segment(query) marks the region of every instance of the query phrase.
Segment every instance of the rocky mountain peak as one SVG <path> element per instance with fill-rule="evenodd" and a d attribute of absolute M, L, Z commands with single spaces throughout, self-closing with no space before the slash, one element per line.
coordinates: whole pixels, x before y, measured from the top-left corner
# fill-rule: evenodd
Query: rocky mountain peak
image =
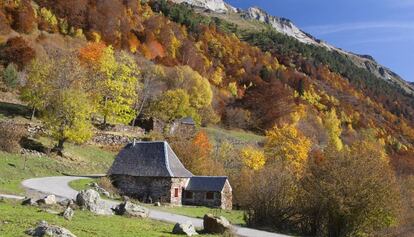
<path fill-rule="evenodd" d="M 173 0 L 171 1 L 179 4 L 180 3 L 186 3 L 193 6 L 205 9 L 219 13 L 225 13 L 230 11 L 234 11 L 237 9 L 227 4 L 222 0 Z"/>

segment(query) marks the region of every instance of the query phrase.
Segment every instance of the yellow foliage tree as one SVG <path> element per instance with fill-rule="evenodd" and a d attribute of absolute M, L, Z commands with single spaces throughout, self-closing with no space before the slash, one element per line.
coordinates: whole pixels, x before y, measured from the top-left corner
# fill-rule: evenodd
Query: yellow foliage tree
<path fill-rule="evenodd" d="M 285 124 L 279 127 L 276 126 L 272 129 L 266 132 L 265 151 L 268 161 L 273 162 L 281 161 L 287 164 L 297 174 L 301 174 L 306 163 L 308 158 L 308 154 L 311 148 L 311 141 L 306 137 L 298 131 L 294 124 Z"/>
<path fill-rule="evenodd" d="M 250 146 L 249 146 L 242 149 L 240 154 L 244 165 L 251 169 L 256 171 L 262 169 L 266 162 L 265 156 L 264 152 L 260 150 Z"/>
<path fill-rule="evenodd" d="M 341 139 L 340 136 L 342 132 L 341 125 L 341 121 L 337 116 L 336 111 L 337 110 L 333 109 L 332 110 L 326 113 L 325 114 L 323 120 L 324 125 L 328 133 L 329 139 L 328 147 L 332 148 L 338 151 L 342 150 L 343 148 L 343 144 Z"/>

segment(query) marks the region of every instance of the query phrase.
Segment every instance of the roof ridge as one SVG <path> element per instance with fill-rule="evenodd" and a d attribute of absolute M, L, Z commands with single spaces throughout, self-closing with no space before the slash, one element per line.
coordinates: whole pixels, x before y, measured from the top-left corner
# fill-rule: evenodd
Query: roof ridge
<path fill-rule="evenodd" d="M 169 162 L 169 158 L 168 154 L 167 145 L 169 146 L 167 142 L 165 141 L 163 142 L 164 146 L 163 145 L 164 149 L 164 153 L 165 163 L 167 170 L 172 178 L 173 177 L 176 176 L 172 173 Z"/>

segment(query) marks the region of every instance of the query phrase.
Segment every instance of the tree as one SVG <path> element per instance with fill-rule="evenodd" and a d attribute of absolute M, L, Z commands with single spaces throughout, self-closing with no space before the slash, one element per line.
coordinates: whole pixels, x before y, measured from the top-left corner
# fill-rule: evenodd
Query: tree
<path fill-rule="evenodd" d="M 12 63 L 8 65 L 3 72 L 3 79 L 7 86 L 14 88 L 18 85 L 18 75 L 17 66 L 14 64 Z"/>
<path fill-rule="evenodd" d="M 328 147 L 331 147 L 336 150 L 339 151 L 343 149 L 343 144 L 340 137 L 342 132 L 340 119 L 337 116 L 336 111 L 337 110 L 333 109 L 332 110 L 326 113 L 323 120 L 324 125 L 328 133 L 329 140 L 328 143 Z"/>
<path fill-rule="evenodd" d="M 176 119 L 181 118 L 188 116 L 192 116 L 195 120 L 197 119 L 196 114 L 193 108 L 191 108 L 189 95 L 182 89 L 177 89 L 175 90 L 170 90 L 164 93 L 159 99 L 154 102 L 152 106 L 151 111 L 152 116 L 156 117 L 162 120 L 167 122 L 171 122 Z"/>
<path fill-rule="evenodd" d="M 398 187 L 394 173 L 386 158 L 384 148 L 375 140 L 366 138 L 354 143 L 349 149 L 345 148 L 340 152 L 332 150 L 325 152 L 325 159 L 317 161 L 311 161 L 302 182 L 304 190 L 303 210 L 304 222 L 309 224 L 307 235 L 328 236 L 367 236 L 382 228 L 390 226 L 396 223 L 400 204 Z"/>
<path fill-rule="evenodd" d="M 300 175 L 302 172 L 306 164 L 308 158 L 308 154 L 311 148 L 311 144 L 310 140 L 299 132 L 295 126 L 295 124 L 285 124 L 277 128 L 277 126 L 270 130 L 266 132 L 265 151 L 266 155 L 269 162 L 282 162 L 286 164 L 294 170 L 296 174 Z"/>
<path fill-rule="evenodd" d="M 251 169 L 256 171 L 262 169 L 264 166 L 266 162 L 265 156 L 263 152 L 263 151 L 260 150 L 250 146 L 243 148 L 240 153 L 244 165 Z"/>
<path fill-rule="evenodd" d="M 61 156 L 64 148 L 64 143 L 69 140 L 78 143 L 82 143 L 90 139 L 92 135 L 92 125 L 90 121 L 93 106 L 91 105 L 87 94 L 80 90 L 67 89 L 60 91 L 55 95 L 53 100 L 47 106 L 44 112 L 44 117 L 45 123 L 50 130 L 52 135 L 58 142 L 54 149 Z"/>
<path fill-rule="evenodd" d="M 80 50 L 79 58 L 83 61 L 92 63 L 92 70 L 96 78 L 93 87 L 95 97 L 98 102 L 98 111 L 103 117 L 103 121 L 104 127 L 108 122 L 119 123 L 130 123 L 136 116 L 134 105 L 137 97 L 138 77 L 139 71 L 134 59 L 128 54 L 123 51 L 116 56 L 113 49 L 111 46 L 107 47 L 103 47 L 101 43 L 92 43 L 85 48 Z"/>
<path fill-rule="evenodd" d="M 29 65 L 26 70 L 27 77 L 24 85 L 21 89 L 21 99 L 26 102 L 32 109 L 32 114 L 31 118 L 33 119 L 35 115 L 36 110 L 41 110 L 45 107 L 48 100 L 47 97 L 51 89 L 49 77 L 53 66 L 51 61 L 48 59 L 39 60 L 41 59 L 35 58 Z"/>

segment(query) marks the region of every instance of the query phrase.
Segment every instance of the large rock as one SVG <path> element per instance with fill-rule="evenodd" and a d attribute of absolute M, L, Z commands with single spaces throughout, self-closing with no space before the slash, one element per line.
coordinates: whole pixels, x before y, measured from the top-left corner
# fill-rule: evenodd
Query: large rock
<path fill-rule="evenodd" d="M 29 235 L 39 237 L 47 236 L 54 237 L 77 237 L 65 228 L 53 225 L 49 225 L 46 221 L 41 221 L 35 228 L 27 230 L 26 233 Z"/>
<path fill-rule="evenodd" d="M 38 202 L 36 203 L 41 204 L 50 205 L 54 205 L 58 202 L 56 202 L 56 198 L 55 195 L 49 195 L 45 197 L 36 201 Z"/>
<path fill-rule="evenodd" d="M 130 217 L 134 217 L 147 218 L 149 214 L 149 210 L 146 208 L 139 205 L 133 203 L 129 201 L 126 201 L 126 202 L 119 204 L 115 209 L 116 214 L 121 215 L 129 216 Z"/>
<path fill-rule="evenodd" d="M 63 213 L 62 216 L 67 220 L 71 220 L 73 218 L 74 214 L 74 212 L 72 208 L 68 207 L 67 207 Z"/>
<path fill-rule="evenodd" d="M 105 203 L 100 199 L 100 196 L 98 192 L 92 189 L 87 189 L 89 190 L 84 190 L 78 193 L 77 197 L 76 198 L 76 202 L 82 209 L 86 209 L 98 215 L 111 215 L 113 214 L 110 208 L 106 207 Z"/>
<path fill-rule="evenodd" d="M 206 214 L 203 219 L 204 231 L 208 233 L 213 233 L 222 234 L 226 232 L 231 232 L 232 230 L 230 222 L 225 218 L 221 216 L 219 217 L 215 217 L 214 215 L 210 214 Z"/>
<path fill-rule="evenodd" d="M 176 223 L 173 229 L 172 233 L 175 234 L 185 235 L 189 236 L 198 235 L 198 234 L 195 229 L 193 224 L 191 222 L 188 222 L 184 223 Z"/>

